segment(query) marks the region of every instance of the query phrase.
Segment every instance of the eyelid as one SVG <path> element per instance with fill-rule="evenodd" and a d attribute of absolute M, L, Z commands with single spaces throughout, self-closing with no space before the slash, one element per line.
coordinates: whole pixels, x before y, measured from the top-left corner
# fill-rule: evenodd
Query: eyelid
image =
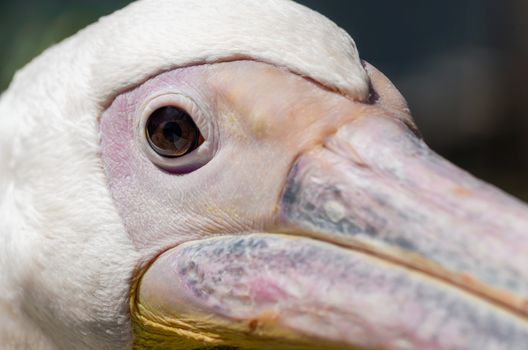
<path fill-rule="evenodd" d="M 135 123 L 136 137 L 144 153 L 150 161 L 160 168 L 169 172 L 181 174 L 188 173 L 198 169 L 208 163 L 214 156 L 217 150 L 217 138 L 212 120 L 198 105 L 192 98 L 177 92 L 166 92 L 152 97 L 143 103 L 136 114 Z M 164 157 L 154 151 L 147 140 L 145 129 L 148 120 L 152 113 L 158 109 L 166 106 L 172 106 L 180 108 L 186 111 L 191 117 L 205 140 L 198 148 L 186 155 L 178 158 L 172 158 Z"/>

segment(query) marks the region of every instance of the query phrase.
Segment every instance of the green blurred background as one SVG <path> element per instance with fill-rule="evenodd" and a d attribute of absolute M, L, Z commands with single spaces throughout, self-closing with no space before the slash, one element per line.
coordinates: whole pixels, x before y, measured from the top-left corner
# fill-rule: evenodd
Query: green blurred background
<path fill-rule="evenodd" d="M 299 2 L 322 12 L 348 31 L 356 40 L 362 57 L 384 71 L 400 89 L 408 100 L 414 116 L 428 143 L 437 151 L 464 168 L 528 201 L 528 0 L 446 0 L 442 1 L 394 0 L 372 1 L 304 0 Z M 121 0 L 26 0 L 22 1 L 0 0 L 0 90 L 6 89 L 14 72 L 51 45 L 72 34 L 98 18 L 124 6 L 131 1 Z"/>

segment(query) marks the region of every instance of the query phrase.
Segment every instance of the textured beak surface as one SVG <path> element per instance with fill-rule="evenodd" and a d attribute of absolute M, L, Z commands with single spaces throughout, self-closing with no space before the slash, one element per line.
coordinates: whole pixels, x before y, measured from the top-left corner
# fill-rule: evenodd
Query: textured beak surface
<path fill-rule="evenodd" d="M 281 220 L 290 232 L 302 232 L 313 237 L 364 250 L 455 284 L 464 289 L 482 294 L 516 313 L 528 315 L 528 209 L 524 204 L 462 171 L 435 154 L 403 124 L 383 117 L 371 116 L 346 125 L 320 149 L 300 158 L 291 173 L 281 207 Z"/>
<path fill-rule="evenodd" d="M 276 232 L 215 238 L 186 243 L 167 252 L 157 259 L 142 277 L 134 308 L 142 318 L 139 345 L 146 349 L 159 334 L 170 334 L 170 344 L 181 350 L 208 346 L 228 346 L 245 349 L 523 349 L 528 343 L 528 211 L 523 204 L 463 172 L 431 152 L 423 142 L 402 123 L 383 117 L 370 116 L 358 119 L 342 127 L 320 147 L 299 156 L 288 178 L 279 206 Z M 164 327 L 149 327 L 153 320 Z"/>
<path fill-rule="evenodd" d="M 319 149 L 300 157 L 290 175 L 281 207 L 281 221 L 285 226 L 284 232 L 296 233 L 339 244 L 414 271 L 424 285 L 415 285 L 407 279 L 389 283 L 385 277 L 370 277 L 378 281 L 387 298 L 379 309 L 385 312 L 391 308 L 391 295 L 402 318 L 393 327 L 426 343 L 412 342 L 411 349 L 465 349 L 524 348 L 528 338 L 528 209 L 523 203 L 478 180 L 436 155 L 412 132 L 403 124 L 384 117 L 369 116 L 344 126 Z M 372 307 L 373 329 L 390 319 L 385 313 L 377 314 Z M 512 322 L 505 322 L 504 312 L 510 313 Z M 350 295 L 357 293 L 356 287 L 350 284 Z M 414 304 L 409 308 L 402 306 L 409 300 Z M 400 299 L 403 290 L 408 299 Z M 472 298 L 480 302 L 465 303 Z M 373 294 L 364 300 L 374 300 Z"/>

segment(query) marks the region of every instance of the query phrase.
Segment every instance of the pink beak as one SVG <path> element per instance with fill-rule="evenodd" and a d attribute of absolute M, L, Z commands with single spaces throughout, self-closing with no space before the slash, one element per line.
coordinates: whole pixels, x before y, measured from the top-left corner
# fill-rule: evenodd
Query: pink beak
<path fill-rule="evenodd" d="M 264 348 L 280 338 L 280 344 L 296 348 L 437 349 L 523 349 L 528 343 L 528 211 L 525 205 L 462 171 L 436 155 L 404 124 L 382 116 L 368 116 L 345 125 L 321 147 L 299 157 L 288 178 L 280 204 L 275 232 L 236 237 L 223 237 L 184 244 L 162 255 L 144 275 L 140 296 L 142 312 L 165 317 L 170 320 L 191 320 L 188 324 L 216 324 L 206 329 L 221 345 L 240 346 L 240 336 L 229 337 L 224 334 L 246 334 L 255 348 Z"/>
<path fill-rule="evenodd" d="M 368 64 L 375 90 L 382 91 L 378 105 L 394 108 L 371 108 L 363 116 L 347 121 L 321 145 L 298 156 L 284 182 L 282 197 L 278 199 L 275 222 L 262 233 L 236 236 L 225 236 L 182 244 L 160 256 L 142 277 L 135 306 L 139 314 L 178 330 L 174 339 L 201 338 L 193 346 L 222 346 L 245 349 L 344 349 L 459 350 L 525 349 L 528 342 L 528 206 L 469 175 L 432 152 L 415 132 L 392 114 L 404 110 L 401 98 L 389 81 Z"/>

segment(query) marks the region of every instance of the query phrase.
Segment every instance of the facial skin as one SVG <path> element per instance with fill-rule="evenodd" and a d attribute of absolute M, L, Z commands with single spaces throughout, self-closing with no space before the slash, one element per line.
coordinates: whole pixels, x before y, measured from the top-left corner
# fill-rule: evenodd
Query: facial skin
<path fill-rule="evenodd" d="M 119 96 L 103 116 L 101 124 L 103 155 L 112 191 L 134 242 L 147 260 L 160 251 L 186 241 L 209 237 L 215 234 L 233 234 L 264 231 L 276 222 L 277 207 L 288 174 L 295 159 L 300 153 L 321 143 L 324 137 L 336 131 L 336 127 L 365 113 L 368 106 L 352 103 L 345 97 L 325 90 L 318 86 L 284 70 L 255 62 L 245 61 L 193 67 L 165 73 L 151 80 L 132 92 Z M 217 135 L 218 149 L 212 160 L 201 169 L 184 175 L 172 174 L 158 168 L 145 156 L 141 147 L 142 137 L 136 135 L 136 125 L 143 105 L 156 96 L 169 93 L 186 95 L 193 99 L 206 116 L 213 134 Z"/>
<path fill-rule="evenodd" d="M 477 349 L 520 348 L 528 342 L 528 271 L 522 267 L 528 264 L 528 211 L 523 204 L 484 184 L 437 157 L 418 137 L 404 99 L 381 73 L 367 65 L 373 88 L 370 102 L 360 103 L 283 69 L 254 61 L 236 61 L 177 69 L 160 75 L 117 97 L 101 118 L 102 156 L 114 200 L 130 236 L 142 258 L 137 282 L 132 285 L 131 309 L 137 348 L 174 348 L 183 349 L 221 345 L 245 348 L 313 348 L 420 349 Z M 169 105 L 187 108 L 207 141 L 198 150 L 176 161 L 177 166 L 167 168 L 167 162 L 149 153 L 141 120 L 153 109 Z"/>

